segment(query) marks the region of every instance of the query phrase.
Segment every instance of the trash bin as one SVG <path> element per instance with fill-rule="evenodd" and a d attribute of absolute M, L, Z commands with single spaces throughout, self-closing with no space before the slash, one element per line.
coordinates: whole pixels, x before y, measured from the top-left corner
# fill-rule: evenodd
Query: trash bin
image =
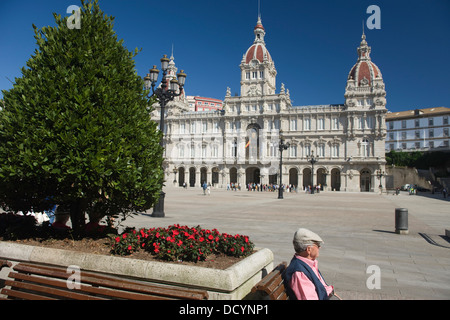
<path fill-rule="evenodd" d="M 408 210 L 404 208 L 396 208 L 395 211 L 395 229 L 397 234 L 407 234 L 409 233 L 408 226 Z"/>

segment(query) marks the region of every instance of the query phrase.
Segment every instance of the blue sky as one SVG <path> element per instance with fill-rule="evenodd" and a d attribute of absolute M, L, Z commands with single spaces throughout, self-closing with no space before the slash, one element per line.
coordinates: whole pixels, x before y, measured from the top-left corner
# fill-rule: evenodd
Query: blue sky
<path fill-rule="evenodd" d="M 378 5 L 381 11 L 381 29 L 365 30 L 368 43 L 372 48 L 371 59 L 380 68 L 386 85 L 388 110 L 392 112 L 411 109 L 444 106 L 449 107 L 450 97 L 450 36 L 450 0 L 387 0 L 383 1 L 345 0 L 302 1 L 298 0 L 261 0 L 261 14 L 266 33 L 265 41 L 277 69 L 277 93 L 282 82 L 290 92 L 295 105 L 309 105 L 343 103 L 347 76 L 357 59 L 356 49 L 360 43 L 363 23 L 372 15 L 365 12 L 370 5 Z M 171 54 L 173 43 L 176 66 L 188 74 L 185 88 L 188 95 L 198 95 L 223 99 L 229 86 L 232 94 L 240 92 L 240 72 L 239 65 L 243 55 L 254 40 L 253 29 L 257 21 L 258 0 L 197 0 L 193 1 L 181 0 L 164 1 L 156 0 L 100 0 L 100 6 L 105 13 L 116 17 L 114 29 L 130 51 L 137 47 L 143 49 L 135 59 L 138 74 L 144 76 L 155 63 L 160 68 L 159 61 L 163 54 Z M 32 24 L 40 27 L 55 24 L 52 12 L 67 16 L 66 10 L 69 5 L 80 5 L 80 0 L 24 0 L 18 1 L 0 0 L 0 90 L 10 89 L 15 78 L 21 76 L 21 70 L 36 48 Z"/>

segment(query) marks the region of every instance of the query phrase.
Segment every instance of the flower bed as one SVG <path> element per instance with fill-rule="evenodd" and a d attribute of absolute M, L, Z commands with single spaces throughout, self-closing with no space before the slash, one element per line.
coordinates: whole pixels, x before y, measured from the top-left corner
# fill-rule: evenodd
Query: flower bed
<path fill-rule="evenodd" d="M 247 236 L 238 234 L 232 235 L 225 233 L 221 233 L 216 229 L 203 229 L 199 226 L 195 227 L 181 226 L 177 224 L 164 228 L 161 227 L 148 229 L 144 228 L 127 230 L 120 235 L 112 237 L 112 245 L 111 252 L 117 255 L 128 255 L 139 250 L 144 250 L 156 256 L 156 258 L 168 261 L 204 261 L 209 254 L 223 253 L 230 256 L 241 257 L 246 257 L 254 252 L 254 245 Z"/>

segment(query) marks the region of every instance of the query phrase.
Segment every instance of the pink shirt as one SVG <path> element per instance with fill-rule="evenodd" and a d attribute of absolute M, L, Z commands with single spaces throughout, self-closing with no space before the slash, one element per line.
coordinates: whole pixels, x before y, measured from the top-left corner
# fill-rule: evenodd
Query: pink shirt
<path fill-rule="evenodd" d="M 306 275 L 302 272 L 294 272 L 290 284 L 292 289 L 298 300 L 318 300 L 318 296 L 315 287 L 314 283 L 310 281 Z M 326 285 L 325 281 L 323 279 L 320 275 L 318 271 L 318 260 L 312 260 L 296 255 L 295 256 L 296 258 L 304 262 L 312 269 L 315 274 L 319 279 L 324 286 L 328 295 L 330 295 L 334 289 L 333 286 Z"/>

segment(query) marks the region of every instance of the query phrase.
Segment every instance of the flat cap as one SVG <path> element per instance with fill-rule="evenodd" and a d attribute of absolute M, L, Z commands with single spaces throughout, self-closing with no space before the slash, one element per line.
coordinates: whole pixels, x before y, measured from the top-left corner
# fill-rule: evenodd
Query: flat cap
<path fill-rule="evenodd" d="M 317 234 L 307 229 L 303 228 L 300 228 L 295 232 L 293 241 L 297 242 L 306 243 L 317 242 L 323 244 L 324 242 Z"/>

